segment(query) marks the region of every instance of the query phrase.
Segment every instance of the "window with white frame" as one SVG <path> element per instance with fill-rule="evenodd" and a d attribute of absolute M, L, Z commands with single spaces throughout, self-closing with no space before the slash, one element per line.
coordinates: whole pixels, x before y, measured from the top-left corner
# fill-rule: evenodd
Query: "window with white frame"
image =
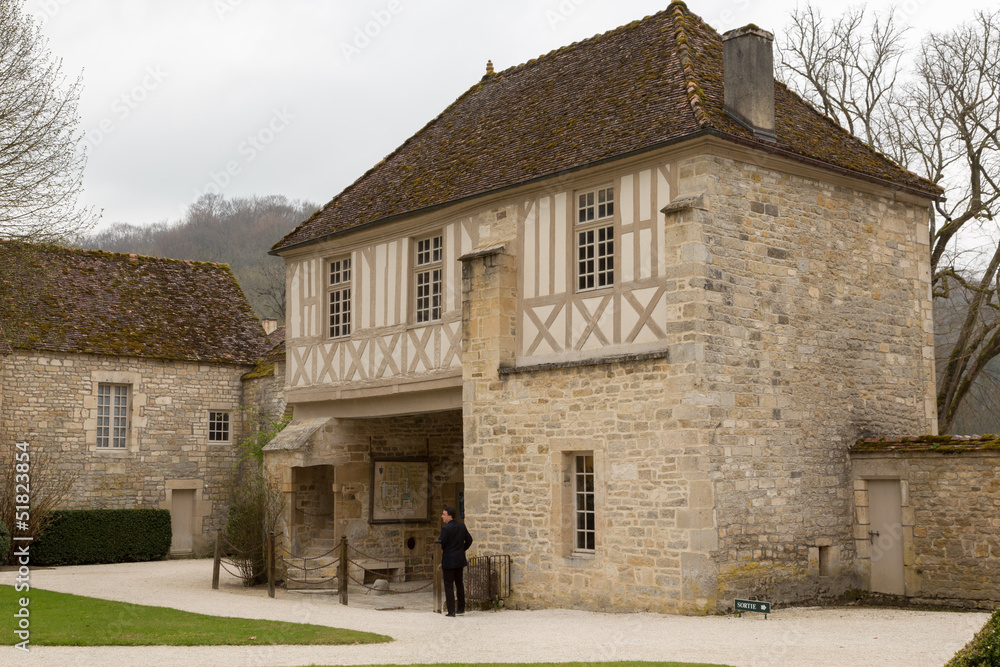
<path fill-rule="evenodd" d="M 230 442 L 230 414 L 226 412 L 209 411 L 209 421 L 208 438 L 209 442 Z"/>
<path fill-rule="evenodd" d="M 574 543 L 574 550 L 578 552 L 594 552 L 596 543 L 595 486 L 594 457 L 592 453 L 582 453 L 574 456 L 574 512 L 575 516 Z"/>
<path fill-rule="evenodd" d="M 351 332 L 351 257 L 346 257 L 330 261 L 329 268 L 328 300 L 329 306 L 329 338 L 337 338 L 349 336 Z"/>
<path fill-rule="evenodd" d="M 99 384 L 98 389 L 97 414 L 97 447 L 104 449 L 125 449 L 127 445 L 129 414 L 129 385 L 117 384 Z"/>
<path fill-rule="evenodd" d="M 606 287 L 614 285 L 614 187 L 606 187 L 580 193 L 578 197 L 577 221 L 576 225 L 578 258 L 578 292 Z"/>
<path fill-rule="evenodd" d="M 414 264 L 415 304 L 415 318 L 417 323 L 436 321 L 441 319 L 442 311 L 443 242 L 443 237 L 439 235 L 418 240 L 416 244 L 416 255 Z"/>

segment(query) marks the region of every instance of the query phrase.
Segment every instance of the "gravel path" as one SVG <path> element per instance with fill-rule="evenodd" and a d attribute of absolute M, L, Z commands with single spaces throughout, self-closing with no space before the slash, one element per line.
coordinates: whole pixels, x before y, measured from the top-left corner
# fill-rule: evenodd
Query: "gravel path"
<path fill-rule="evenodd" d="M 32 587 L 115 600 L 174 608 L 205 614 L 313 623 L 382 633 L 396 638 L 389 644 L 357 646 L 205 647 L 32 647 L 29 655 L 9 647 L 0 648 L 0 664 L 120 667 L 128 665 L 172 666 L 299 665 L 444 662 L 673 660 L 721 663 L 736 666 L 786 665 L 940 667 L 983 626 L 989 614 L 906 611 L 865 608 L 783 608 L 765 619 L 756 613 L 738 617 L 686 617 L 651 614 L 607 614 L 562 610 L 472 612 L 455 619 L 432 613 L 430 593 L 376 597 L 352 593 L 350 607 L 339 606 L 335 596 L 280 592 L 271 600 L 263 590 L 244 590 L 237 580 L 224 574 L 220 591 L 211 591 L 211 560 L 184 560 L 145 563 L 34 569 L 31 574 Z M 1 623 L 13 630 L 12 610 L 3 610 Z M 14 572 L 0 572 L 0 584 L 13 584 Z M 32 615 L 44 614 L 44 609 L 31 607 Z"/>

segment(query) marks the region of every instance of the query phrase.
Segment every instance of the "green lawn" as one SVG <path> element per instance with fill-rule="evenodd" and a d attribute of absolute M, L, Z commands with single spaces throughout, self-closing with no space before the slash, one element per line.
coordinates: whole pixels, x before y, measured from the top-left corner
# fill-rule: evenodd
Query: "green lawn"
<path fill-rule="evenodd" d="M 30 598 L 30 640 L 33 645 L 87 646 L 206 645 L 299 645 L 308 644 L 327 645 L 380 643 L 392 641 L 391 637 L 370 633 L 312 625 L 273 621 L 209 616 L 165 608 L 124 603 L 34 589 L 27 593 L 17 593 L 12 586 L 0 586 L 0 607 L 8 618 L 19 608 L 18 600 L 22 597 Z M 5 632 L 1 645 L 12 645 L 20 640 L 11 632 Z"/>
<path fill-rule="evenodd" d="M 620 661 L 622 662 L 579 662 L 557 663 L 430 663 L 406 665 L 368 665 L 359 667 L 498 667 L 728 667 L 724 665 L 697 663 L 663 662 Z"/>

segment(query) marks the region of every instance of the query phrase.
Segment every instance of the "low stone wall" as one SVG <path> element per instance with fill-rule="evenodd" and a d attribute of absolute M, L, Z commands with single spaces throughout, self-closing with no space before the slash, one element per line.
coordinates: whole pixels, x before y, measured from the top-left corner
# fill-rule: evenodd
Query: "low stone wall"
<path fill-rule="evenodd" d="M 870 585 L 872 547 L 868 522 L 870 514 L 867 486 L 870 480 L 900 480 L 902 491 L 902 529 L 905 595 L 915 601 L 987 609 L 996 608 L 1000 602 L 1000 440 L 989 438 L 960 438 L 930 436 L 925 438 L 893 441 L 867 440 L 859 442 L 852 450 L 856 511 L 855 537 L 858 548 L 857 570 L 864 585 Z"/>

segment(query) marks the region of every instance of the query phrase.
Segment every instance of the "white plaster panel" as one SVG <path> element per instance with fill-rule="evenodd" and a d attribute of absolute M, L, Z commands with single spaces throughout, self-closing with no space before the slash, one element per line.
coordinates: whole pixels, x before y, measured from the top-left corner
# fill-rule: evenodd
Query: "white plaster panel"
<path fill-rule="evenodd" d="M 620 244 L 621 252 L 621 280 L 626 283 L 632 281 L 634 277 L 635 260 L 634 253 L 634 235 L 630 232 L 621 234 L 621 240 Z M 639 252 L 645 252 L 643 248 Z"/>
<path fill-rule="evenodd" d="M 653 250 L 652 241 L 652 230 L 648 229 L 641 229 L 639 233 L 639 239 L 641 251 L 641 255 L 639 265 L 639 278 L 643 279 L 651 277 L 652 273 L 652 254 Z"/>
<path fill-rule="evenodd" d="M 550 237 L 551 229 L 552 200 L 546 197 L 540 200 L 538 222 L 538 265 L 539 277 L 538 296 L 546 296 L 550 294 L 551 247 Z"/>
<path fill-rule="evenodd" d="M 360 294 L 353 295 L 355 301 L 359 301 L 361 312 L 360 328 L 369 328 L 373 326 L 371 308 L 371 301 L 370 296 L 373 292 L 371 269 L 364 253 L 358 252 L 360 269 L 359 278 L 361 286 Z"/>
<path fill-rule="evenodd" d="M 651 208 L 652 204 L 651 181 L 652 177 L 651 170 L 642 170 L 639 175 L 639 188 L 640 192 L 639 209 L 639 221 L 646 221 L 651 219 Z"/>
<path fill-rule="evenodd" d="M 292 265 L 288 291 L 290 299 L 290 307 L 289 338 L 297 338 L 301 336 L 301 323 L 302 315 L 301 311 L 300 284 L 300 277 L 301 263 L 297 263 Z"/>
<path fill-rule="evenodd" d="M 443 291 L 443 310 L 446 312 L 460 306 L 456 306 L 455 293 L 455 279 L 456 271 L 454 251 L 456 242 L 456 231 L 455 224 L 449 224 L 443 231 L 443 242 L 444 246 L 443 259 L 444 280 Z"/>
<path fill-rule="evenodd" d="M 390 286 L 387 280 L 387 248 L 385 244 L 380 244 L 375 247 L 375 283 L 376 285 L 375 326 L 386 326 L 386 295 L 389 290 Z"/>
<path fill-rule="evenodd" d="M 621 177 L 620 186 L 619 208 L 622 225 L 631 225 L 634 221 L 634 195 L 633 191 L 634 185 L 634 177 L 630 174 Z"/>
<path fill-rule="evenodd" d="M 523 282 L 524 294 L 526 298 L 532 298 L 536 296 L 535 282 L 536 270 L 539 262 L 535 247 L 536 224 L 537 214 L 536 206 L 533 204 L 528 211 L 524 225 L 524 256 L 523 261 L 524 273 Z"/>
<path fill-rule="evenodd" d="M 669 204 L 671 200 L 671 196 L 669 184 L 667 177 L 670 168 L 668 164 L 657 169 L 656 216 L 661 217 L 659 213 L 663 208 Z"/>
<path fill-rule="evenodd" d="M 554 266 L 554 278 L 553 289 L 554 293 L 565 293 L 567 288 L 566 283 L 567 229 L 567 193 L 563 192 L 555 195 L 555 217 L 554 221 L 555 237 L 555 243 L 551 261 Z"/>

